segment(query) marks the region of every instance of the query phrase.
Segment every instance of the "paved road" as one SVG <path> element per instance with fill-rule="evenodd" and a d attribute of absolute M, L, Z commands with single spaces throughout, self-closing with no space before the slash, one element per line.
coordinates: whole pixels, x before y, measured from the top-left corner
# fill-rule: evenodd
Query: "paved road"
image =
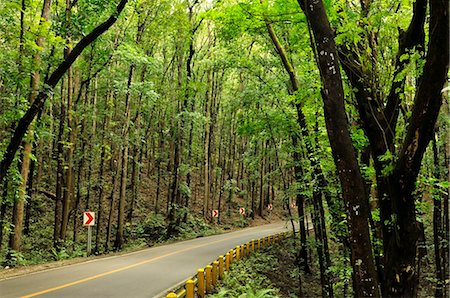
<path fill-rule="evenodd" d="M 202 268 L 220 255 L 245 242 L 285 230 L 285 223 L 276 223 L 242 230 L 225 234 L 195 239 L 152 248 L 124 255 L 105 258 L 30 274 L 0 281 L 0 297 L 4 298 L 11 297 L 120 297 L 154 297 L 195 274 L 198 268 Z"/>

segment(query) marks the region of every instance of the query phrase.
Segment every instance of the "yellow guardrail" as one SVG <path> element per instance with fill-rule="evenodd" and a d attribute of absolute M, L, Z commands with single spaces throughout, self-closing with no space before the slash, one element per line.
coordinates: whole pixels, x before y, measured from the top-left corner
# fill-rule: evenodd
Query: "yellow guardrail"
<path fill-rule="evenodd" d="M 224 278 L 224 272 L 229 271 L 233 262 L 238 261 L 245 257 L 250 255 L 253 251 L 258 250 L 266 246 L 269 246 L 282 240 L 293 234 L 292 232 L 283 232 L 265 237 L 242 244 L 231 250 L 224 255 L 221 255 L 215 260 L 204 268 L 199 268 L 197 274 L 189 279 L 181 286 L 166 295 L 166 298 L 182 298 L 180 297 L 190 298 L 199 297 L 204 298 L 207 294 L 211 294 L 218 283 L 218 282 Z"/>

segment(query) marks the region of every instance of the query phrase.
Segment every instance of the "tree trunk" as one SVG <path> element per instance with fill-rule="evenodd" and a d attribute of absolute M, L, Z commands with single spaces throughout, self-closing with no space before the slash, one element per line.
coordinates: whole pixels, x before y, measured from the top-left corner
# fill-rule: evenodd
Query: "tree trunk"
<path fill-rule="evenodd" d="M 31 160 L 32 148 L 33 129 L 31 127 L 24 144 L 24 150 L 22 159 L 21 172 L 22 181 L 19 187 L 17 200 L 14 202 L 13 213 L 13 217 L 12 221 L 14 226 L 13 233 L 10 238 L 10 249 L 16 251 L 20 251 L 23 225 L 24 209 L 26 190 L 30 169 L 29 169 Z M 29 95 L 29 100 L 30 104 L 33 104 L 37 96 L 40 82 L 40 71 L 33 71 L 31 75 L 31 91 Z M 48 21 L 50 9 L 51 0 L 44 0 L 39 26 Z M 39 69 L 41 60 L 40 53 L 39 50 L 33 57 L 33 62 L 35 69 Z M 44 41 L 43 37 L 39 36 L 38 37 L 35 42 L 38 47 L 42 47 Z M 1 172 L 3 172 L 3 168 Z"/>
<path fill-rule="evenodd" d="M 127 185 L 128 165 L 129 135 L 131 115 L 131 93 L 130 89 L 133 77 L 134 70 L 135 66 L 133 64 L 130 68 L 128 78 L 126 98 L 125 109 L 125 116 L 126 120 L 122 135 L 123 139 L 121 170 L 120 190 L 119 195 L 118 216 L 117 225 L 117 229 L 116 238 L 114 246 L 115 250 L 119 250 L 122 248 L 124 241 L 124 218 L 125 214 L 126 194 Z"/>
<path fill-rule="evenodd" d="M 104 132 L 102 135 L 102 148 L 100 157 L 99 174 L 99 188 L 100 188 L 98 196 L 96 222 L 97 220 L 96 233 L 96 240 L 94 252 L 95 254 L 99 253 L 101 237 L 101 232 L 103 221 L 103 203 L 105 191 L 105 185 L 104 181 L 106 177 L 104 177 L 105 159 L 106 152 L 106 148 L 103 143 L 104 139 L 104 135 L 108 128 L 108 121 L 106 116 L 105 118 L 102 131 Z"/>
<path fill-rule="evenodd" d="M 208 213 L 210 209 L 209 205 L 210 199 L 209 200 L 210 194 L 210 169 L 211 151 L 210 146 L 211 140 L 210 127 L 212 126 L 206 123 L 205 128 L 204 153 L 204 191 L 203 212 L 203 216 L 206 220 L 208 217 Z M 210 90 L 212 71 L 210 70 L 207 75 L 207 88 L 205 96 L 205 117 L 211 121 L 212 121 L 210 115 L 211 106 L 210 102 L 211 92 Z"/>
<path fill-rule="evenodd" d="M 308 260 L 308 253 L 307 238 L 305 224 L 305 216 L 304 207 L 306 198 L 302 194 L 300 189 L 296 189 L 296 203 L 298 211 L 299 221 L 300 244 L 300 248 L 297 254 L 299 265 L 305 273 L 311 273 L 311 269 Z M 299 152 L 298 141 L 297 136 L 293 135 L 291 136 L 294 149 L 293 158 L 294 156 L 294 173 L 297 185 L 303 182 L 303 171 L 301 167 L 301 158 Z"/>
<path fill-rule="evenodd" d="M 363 178 L 360 171 L 355 151 L 350 136 L 344 102 L 344 95 L 336 47 L 334 40 L 334 34 L 329 23 L 324 6 L 322 1 L 311 1 L 307 0 L 298 2 L 306 16 L 314 38 L 312 46 L 318 54 L 317 60 L 323 86 L 322 93 L 326 126 L 334 159 L 340 180 L 347 212 L 350 236 L 350 245 L 352 254 L 351 261 L 354 274 L 354 292 L 356 297 L 380 297 L 377 278 L 372 252 L 372 248 L 367 218 L 369 207 Z"/>
<path fill-rule="evenodd" d="M 28 198 L 25 209 L 25 221 L 23 233 L 28 236 L 30 232 L 31 211 L 32 209 L 33 201 L 32 199 L 34 191 L 33 188 L 33 176 L 35 171 L 36 163 L 34 160 L 31 160 L 29 178 L 28 177 L 27 194 Z"/>
<path fill-rule="evenodd" d="M 442 197 L 433 197 L 433 233 L 435 261 L 435 265 L 437 284 L 436 283 L 435 297 L 438 298 L 443 297 L 443 284 L 445 284 L 444 276 L 443 271 L 441 250 L 442 242 L 442 234 L 443 228 L 441 220 L 442 218 Z M 438 149 L 436 143 L 436 136 L 432 140 L 432 144 L 434 164 L 434 175 L 436 179 L 440 180 L 441 176 L 440 170 L 440 166 L 438 154 Z M 438 129 L 436 127 L 436 134 L 438 133 Z M 431 195 L 436 196 L 436 193 Z"/>
<path fill-rule="evenodd" d="M 61 215 L 62 199 L 64 183 L 64 161 L 63 148 L 64 150 L 63 140 L 66 114 L 65 105 L 62 100 L 60 104 L 59 129 L 57 140 L 57 151 L 56 156 L 57 160 L 56 187 L 55 195 L 56 195 L 55 203 L 54 220 L 54 244 L 55 248 L 59 248 L 60 240 L 59 234 L 61 223 Z M 64 98 L 64 88 L 61 88 L 61 98 Z"/>

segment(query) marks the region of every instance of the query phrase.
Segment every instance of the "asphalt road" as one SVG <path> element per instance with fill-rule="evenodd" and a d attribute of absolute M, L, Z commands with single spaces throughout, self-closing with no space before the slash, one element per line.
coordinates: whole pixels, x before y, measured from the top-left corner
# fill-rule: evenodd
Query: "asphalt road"
<path fill-rule="evenodd" d="M 198 268 L 202 268 L 218 257 L 236 246 L 251 240 L 286 230 L 286 223 L 277 223 L 257 227 L 249 228 L 229 233 L 185 241 L 147 249 L 119 256 L 114 256 L 29 274 L 0 281 L 0 297 L 4 298 L 11 297 L 120 297 L 157 297 L 175 285 L 194 275 Z"/>

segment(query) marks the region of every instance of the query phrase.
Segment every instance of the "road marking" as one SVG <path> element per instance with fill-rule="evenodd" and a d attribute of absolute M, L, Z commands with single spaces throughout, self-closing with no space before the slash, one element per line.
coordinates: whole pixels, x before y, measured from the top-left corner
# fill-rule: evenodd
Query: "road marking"
<path fill-rule="evenodd" d="M 114 254 L 98 256 L 98 258 L 84 260 L 76 263 L 70 264 L 60 265 L 57 267 L 47 268 L 26 273 L 23 273 L 2 278 L 0 278 L 0 283 L 9 280 L 23 278 L 32 275 L 41 274 L 46 272 L 65 269 L 71 267 L 79 266 L 96 262 L 103 262 L 108 260 L 113 259 L 121 258 L 137 254 L 145 253 L 149 251 L 162 248 L 168 246 L 173 245 L 173 246 L 186 244 L 200 240 L 204 240 L 210 238 L 215 238 L 231 234 L 240 234 L 244 232 L 248 232 L 255 229 L 263 227 L 267 227 L 269 230 L 269 226 L 276 225 L 283 222 L 276 222 L 270 224 L 231 231 L 226 231 L 222 233 L 204 237 L 196 238 L 185 240 L 158 244 L 152 247 L 142 248 L 138 250 L 129 252 L 121 252 Z M 277 229 L 275 228 L 270 228 L 270 230 Z"/>
<path fill-rule="evenodd" d="M 28 298 L 33 297 L 51 292 L 68 287 L 102 277 L 108 275 L 119 272 L 139 266 L 145 264 L 173 255 L 186 251 L 192 250 L 198 248 L 217 243 L 227 241 L 231 239 L 241 237 L 241 235 L 235 235 L 235 236 L 207 243 L 186 248 L 173 252 L 160 256 L 156 257 L 143 261 L 130 265 L 120 268 L 95 275 L 82 279 L 51 288 L 41 291 L 32 293 L 27 295 L 21 296 L 21 298 Z M 278 229 L 277 227 L 273 229 Z"/>
<path fill-rule="evenodd" d="M 283 223 L 281 222 L 275 222 L 267 225 L 250 227 L 233 231 L 225 231 L 225 232 L 209 236 L 179 241 L 158 244 L 154 246 L 129 252 L 121 252 L 114 254 L 98 256 L 98 258 L 90 259 L 85 260 L 71 264 L 62 264 L 57 267 L 47 268 L 26 273 L 14 275 L 8 277 L 0 278 L 0 283 L 9 280 L 22 278 L 33 275 L 40 274 L 51 271 L 60 270 L 65 269 L 70 267 L 79 266 L 90 263 L 97 262 L 102 262 L 107 260 L 126 257 L 132 255 L 139 254 L 171 245 L 177 245 L 186 244 L 197 241 L 200 239 L 203 240 L 210 238 L 218 238 L 216 237 L 232 234 L 238 234 L 251 231 L 258 228 L 265 227 L 270 230 L 277 229 L 268 227 Z"/>

